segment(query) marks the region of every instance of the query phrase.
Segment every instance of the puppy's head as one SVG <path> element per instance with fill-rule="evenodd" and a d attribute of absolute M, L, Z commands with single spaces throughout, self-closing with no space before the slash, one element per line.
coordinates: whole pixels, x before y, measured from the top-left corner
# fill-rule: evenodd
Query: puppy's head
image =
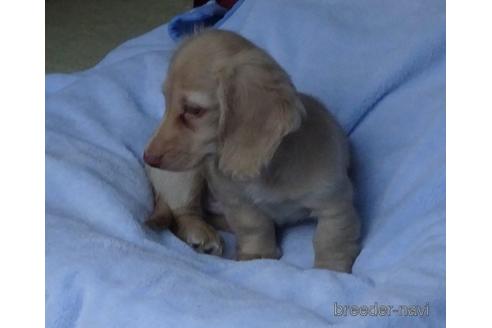
<path fill-rule="evenodd" d="M 185 41 L 176 52 L 171 62 L 164 88 L 167 109 L 164 119 L 147 146 L 144 156 L 145 161 L 150 165 L 169 170 L 185 170 L 195 167 L 207 156 L 217 156 L 219 170 L 232 177 L 244 179 L 257 176 L 270 160 L 284 136 L 298 128 L 304 113 L 304 108 L 287 74 L 268 54 L 240 36 L 231 32 L 213 30 L 201 33 Z"/>

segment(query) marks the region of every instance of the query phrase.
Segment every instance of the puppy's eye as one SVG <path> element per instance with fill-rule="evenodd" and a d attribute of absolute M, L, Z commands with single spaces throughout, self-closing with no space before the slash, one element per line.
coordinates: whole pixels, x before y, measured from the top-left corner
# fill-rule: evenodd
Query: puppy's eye
<path fill-rule="evenodd" d="M 184 107 L 183 112 L 186 114 L 193 116 L 198 117 L 202 116 L 205 112 L 206 111 L 205 108 L 199 106 L 187 104 L 185 104 Z"/>

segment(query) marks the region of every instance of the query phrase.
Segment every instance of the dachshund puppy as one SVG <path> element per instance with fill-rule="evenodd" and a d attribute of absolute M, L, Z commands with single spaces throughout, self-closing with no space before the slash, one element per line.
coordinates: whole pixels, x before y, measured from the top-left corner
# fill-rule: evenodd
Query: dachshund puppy
<path fill-rule="evenodd" d="M 190 37 L 181 44 L 172 58 L 164 86 L 166 105 L 165 117 L 145 150 L 144 159 L 149 165 L 162 170 L 176 171 L 205 179 L 209 191 L 219 203 L 228 224 L 237 237 L 237 254 L 239 260 L 262 258 L 279 258 L 281 254 L 276 244 L 275 225 L 293 222 L 311 217 L 318 219 L 314 238 L 315 266 L 349 273 L 359 250 L 358 242 L 360 226 L 358 216 L 353 206 L 351 182 L 347 174 L 349 163 L 348 144 L 345 135 L 334 119 L 315 99 L 297 92 L 288 75 L 271 56 L 238 34 L 226 31 L 208 30 Z M 201 215 L 195 210 L 194 225 L 184 229 L 203 229 L 208 224 L 200 219 Z M 188 182 L 188 191 L 203 189 Z"/>

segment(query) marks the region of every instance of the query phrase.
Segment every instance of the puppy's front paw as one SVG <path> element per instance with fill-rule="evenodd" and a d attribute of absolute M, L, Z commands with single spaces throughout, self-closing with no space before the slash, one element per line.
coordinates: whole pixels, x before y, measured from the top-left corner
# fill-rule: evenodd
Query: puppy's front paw
<path fill-rule="evenodd" d="M 211 226 L 201 220 L 190 220 L 181 224 L 175 232 L 178 237 L 192 247 L 196 252 L 220 256 L 223 254 L 223 240 L 219 233 Z"/>

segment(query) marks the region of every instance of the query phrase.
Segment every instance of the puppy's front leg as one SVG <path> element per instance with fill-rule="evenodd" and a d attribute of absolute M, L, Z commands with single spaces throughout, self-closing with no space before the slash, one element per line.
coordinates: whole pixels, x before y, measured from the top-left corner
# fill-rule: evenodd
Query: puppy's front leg
<path fill-rule="evenodd" d="M 223 246 L 222 238 L 217 231 L 203 220 L 201 203 L 205 180 L 199 169 L 192 170 L 181 172 L 175 172 L 157 169 L 146 166 L 147 172 L 154 188 L 155 200 L 155 207 L 151 218 L 147 221 L 147 225 L 156 230 L 162 230 L 166 228 L 170 225 L 173 232 L 182 240 L 198 252 L 220 256 L 222 254 Z"/>
<path fill-rule="evenodd" d="M 315 267 L 324 268 L 336 271 L 350 273 L 355 259 L 359 252 L 358 242 L 360 231 L 360 225 L 358 217 L 352 203 L 347 201 L 340 202 L 330 202 L 318 210 L 312 212 L 318 219 L 317 226 L 313 242 L 315 251 Z"/>
<path fill-rule="evenodd" d="M 224 210 L 227 221 L 231 229 L 235 233 L 237 240 L 237 259 L 241 261 L 262 258 L 278 259 L 280 256 L 280 252 L 277 247 L 276 243 L 275 224 L 270 218 L 254 207 L 245 204 L 232 207 L 224 206 Z"/>

